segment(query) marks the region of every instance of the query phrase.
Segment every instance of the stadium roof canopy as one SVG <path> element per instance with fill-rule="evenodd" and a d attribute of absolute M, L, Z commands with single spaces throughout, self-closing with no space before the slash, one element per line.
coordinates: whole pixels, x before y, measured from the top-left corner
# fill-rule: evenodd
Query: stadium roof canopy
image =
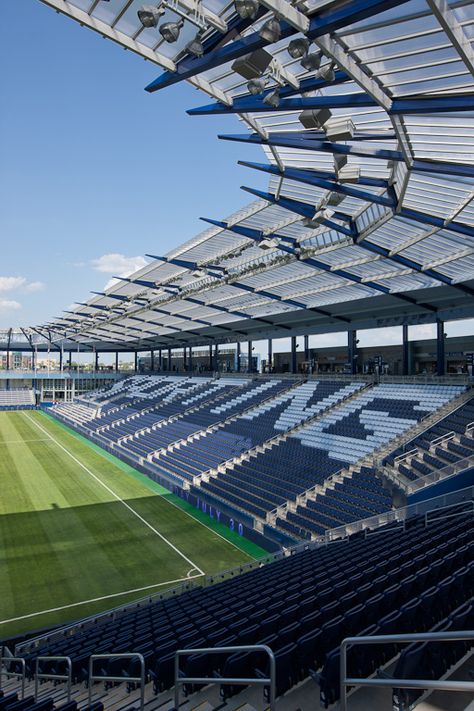
<path fill-rule="evenodd" d="M 216 132 L 221 114 L 235 113 L 243 124 L 242 132 L 221 138 L 261 146 L 255 163 L 246 163 L 252 203 L 225 219 L 212 214 L 203 232 L 105 291 L 24 336 L 99 349 L 169 347 L 425 322 L 474 316 L 474 2 L 443 0 L 376 1 L 264 0 L 162 0 L 155 15 L 158 27 L 144 27 L 137 14 L 141 0 L 41 0 L 48 5 L 160 66 L 161 74 L 146 88 L 150 93 L 184 80 L 206 92 L 205 105 L 190 110 L 191 115 L 216 114 Z M 267 193 L 252 190 L 252 170 L 265 171 L 269 180 Z M 163 23 L 180 35 L 172 44 L 165 41 Z"/>

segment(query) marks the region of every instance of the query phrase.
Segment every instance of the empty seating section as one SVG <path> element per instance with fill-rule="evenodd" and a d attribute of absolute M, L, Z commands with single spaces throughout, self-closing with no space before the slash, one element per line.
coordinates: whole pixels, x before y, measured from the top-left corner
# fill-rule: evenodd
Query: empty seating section
<path fill-rule="evenodd" d="M 33 389 L 0 389 L 0 409 L 11 409 L 30 408 L 35 405 L 35 398 Z"/>
<path fill-rule="evenodd" d="M 320 398 L 323 409 L 346 397 L 360 387 L 360 383 L 346 384 L 314 381 L 310 383 L 302 384 L 284 392 L 245 413 L 239 418 L 205 437 L 195 440 L 183 447 L 160 455 L 155 461 L 159 470 L 177 475 L 189 480 L 209 470 L 214 469 L 223 462 L 238 456 L 247 450 L 281 434 L 282 430 L 295 426 L 294 411 L 294 400 L 299 398 L 303 389 L 305 403 L 309 400 L 314 403 Z M 260 516 L 262 510 L 257 501 L 255 506 L 240 506 Z M 313 415 L 315 404 L 306 411 L 300 408 L 300 416 L 304 419 Z M 210 493 L 221 481 L 220 476 L 217 481 L 202 484 Z M 238 504 L 229 485 L 227 500 Z M 273 393 L 284 386 L 278 383 L 274 387 Z M 216 495 L 223 495 L 222 490 L 214 491 Z M 290 410 L 290 415 L 287 419 L 284 413 Z M 275 505 L 270 505 L 266 510 L 271 510 Z M 269 389 L 264 392 L 268 398 Z M 269 454 L 260 455 L 265 459 Z M 251 497 L 246 500 L 251 504 Z M 199 419 L 200 413 L 195 415 Z M 293 461 L 292 471 L 295 465 Z"/>
<path fill-rule="evenodd" d="M 473 401 L 468 401 L 417 437 L 393 452 L 383 460 L 383 464 L 392 466 L 407 479 L 412 481 L 448 466 L 461 460 L 474 455 L 474 430 L 467 429 L 474 421 L 474 405 Z"/>
<path fill-rule="evenodd" d="M 390 509 L 392 505 L 392 498 L 390 494 L 383 486 L 382 480 L 377 477 L 375 470 L 369 467 L 361 467 L 361 471 L 355 471 L 347 475 L 340 481 L 334 481 L 321 494 L 317 494 L 314 500 L 310 497 L 302 504 L 298 505 L 295 512 L 289 510 L 286 514 L 286 519 L 278 517 L 277 521 L 278 525 L 289 533 L 305 539 L 310 539 L 312 533 L 320 535 L 324 534 L 325 530 L 341 526 L 351 522 L 369 517 Z"/>
<path fill-rule="evenodd" d="M 239 413 L 239 408 L 253 407 L 250 403 L 268 398 L 284 389 L 288 389 L 291 383 L 278 381 L 271 381 L 264 390 L 258 383 L 237 388 L 233 387 L 229 384 L 221 386 L 218 396 L 206 400 L 202 399 L 194 406 L 198 409 L 173 422 L 164 422 L 162 426 L 155 427 L 150 431 L 143 431 L 132 439 L 121 443 L 123 448 L 130 450 L 139 456 L 147 456 L 150 452 L 154 452 L 171 444 L 218 423 L 223 420 Z M 233 397 L 236 390 L 240 393 L 228 401 L 229 395 Z M 223 407 L 230 401 L 229 407 Z M 242 389 L 242 400 L 240 394 Z"/>
<path fill-rule="evenodd" d="M 407 519 L 405 528 L 378 529 L 377 535 L 356 535 L 345 541 L 302 551 L 210 587 L 196 588 L 178 596 L 132 608 L 98 625 L 85 624 L 73 634 L 40 644 L 25 657 L 29 674 L 33 673 L 35 657 L 41 655 L 71 655 L 74 682 L 86 681 L 89 655 L 100 653 L 139 652 L 144 656 L 148 678 L 152 679 L 156 693 L 167 690 L 173 685 L 175 653 L 176 649 L 265 643 L 275 652 L 277 673 L 277 693 L 281 694 L 313 672 L 318 674 L 322 702 L 325 706 L 336 701 L 339 694 L 339 645 L 346 636 L 426 631 L 439 627 L 471 626 L 472 620 L 472 598 L 474 594 L 474 532 L 471 502 L 459 505 L 458 515 L 425 522 L 424 517 Z M 267 657 L 249 654 L 194 656 L 184 659 L 181 669 L 188 676 L 255 676 L 255 672 L 267 673 Z M 367 676 L 395 656 L 398 650 L 394 645 L 378 645 L 349 652 L 349 673 L 355 676 Z M 105 671 L 125 679 L 136 672 L 135 661 L 114 658 L 106 663 Z M 220 689 L 225 699 L 240 688 L 225 686 Z M 397 663 L 405 664 L 406 652 Z"/>
<path fill-rule="evenodd" d="M 322 485 L 328 477 L 348 467 L 417 423 L 419 419 L 458 395 L 463 389 L 456 386 L 387 385 L 383 384 L 360 393 L 349 402 L 310 423 L 270 450 L 259 454 L 208 481 L 201 481 L 200 485 L 203 490 L 264 519 L 267 513 L 316 485 Z M 309 538 L 312 532 L 319 534 L 326 530 L 391 508 L 391 498 L 374 472 L 369 470 L 347 477 L 324 495 L 318 495 L 316 506 L 298 506 L 297 511 L 288 513 L 286 520 L 279 517 L 277 523 L 293 535 Z M 287 428 L 299 424 L 361 388 L 362 383 L 337 384 L 324 381 L 320 383 L 308 382 L 295 389 L 275 423 L 275 429 Z M 247 420 L 253 418 L 258 410 L 246 415 Z"/>

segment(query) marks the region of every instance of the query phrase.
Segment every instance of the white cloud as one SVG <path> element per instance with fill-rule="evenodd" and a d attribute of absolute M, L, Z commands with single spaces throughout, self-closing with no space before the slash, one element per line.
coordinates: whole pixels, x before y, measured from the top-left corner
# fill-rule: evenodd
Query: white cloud
<path fill-rule="evenodd" d="M 0 293 L 18 290 L 25 292 L 37 292 L 46 288 L 46 286 L 43 282 L 39 281 L 28 282 L 27 278 L 20 276 L 0 276 Z"/>
<path fill-rule="evenodd" d="M 109 253 L 91 261 L 92 266 L 96 270 L 103 273 L 116 274 L 119 276 L 126 276 L 146 266 L 149 263 L 141 256 L 134 256 L 128 257 L 122 254 L 116 253 Z"/>
<path fill-rule="evenodd" d="M 17 277 L 9 276 L 0 276 L 0 292 L 10 291 L 23 287 L 27 280 L 23 277 L 15 276 Z"/>
<path fill-rule="evenodd" d="M 44 290 L 46 288 L 46 284 L 40 281 L 36 281 L 30 283 L 26 285 L 26 291 L 31 292 L 36 292 Z"/>
<path fill-rule="evenodd" d="M 16 311 L 22 308 L 21 304 L 18 301 L 5 299 L 0 299 L 0 314 L 6 314 L 12 311 Z"/>

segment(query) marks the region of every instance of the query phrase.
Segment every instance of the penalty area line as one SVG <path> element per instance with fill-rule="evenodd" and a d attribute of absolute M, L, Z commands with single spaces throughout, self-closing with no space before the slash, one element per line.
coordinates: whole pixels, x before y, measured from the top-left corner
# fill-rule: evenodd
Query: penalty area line
<path fill-rule="evenodd" d="M 56 439 L 41 425 L 30 416 L 25 413 L 25 417 L 44 433 L 47 437 L 63 451 L 78 465 L 112 495 L 116 500 L 120 502 L 134 515 L 154 533 L 188 563 L 201 575 L 205 575 L 204 571 L 198 567 L 195 563 L 182 552 L 134 509 L 87 467 Z"/>
<path fill-rule="evenodd" d="M 146 586 L 94 598 L 39 611 L 32 613 L 3 620 L 0 621 L 0 625 L 15 622 L 42 615 L 71 608 L 118 597 L 141 592 L 162 586 L 175 584 L 188 581 L 203 576 L 200 574 L 189 576 L 189 574 L 185 577 Z"/>

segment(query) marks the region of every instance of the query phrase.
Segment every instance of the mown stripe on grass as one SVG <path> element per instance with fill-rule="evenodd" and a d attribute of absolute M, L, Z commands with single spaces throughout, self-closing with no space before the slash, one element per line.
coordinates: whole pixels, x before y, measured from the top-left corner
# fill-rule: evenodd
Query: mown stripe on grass
<path fill-rule="evenodd" d="M 94 443 L 64 423 L 57 420 L 42 410 L 39 414 L 62 429 L 68 434 L 86 444 L 94 451 L 107 459 L 119 468 L 142 483 L 156 493 L 160 495 L 172 505 L 176 506 L 203 525 L 217 533 L 250 557 L 256 559 L 267 556 L 268 552 L 256 544 L 214 520 L 184 500 L 169 491 L 140 472 Z"/>

